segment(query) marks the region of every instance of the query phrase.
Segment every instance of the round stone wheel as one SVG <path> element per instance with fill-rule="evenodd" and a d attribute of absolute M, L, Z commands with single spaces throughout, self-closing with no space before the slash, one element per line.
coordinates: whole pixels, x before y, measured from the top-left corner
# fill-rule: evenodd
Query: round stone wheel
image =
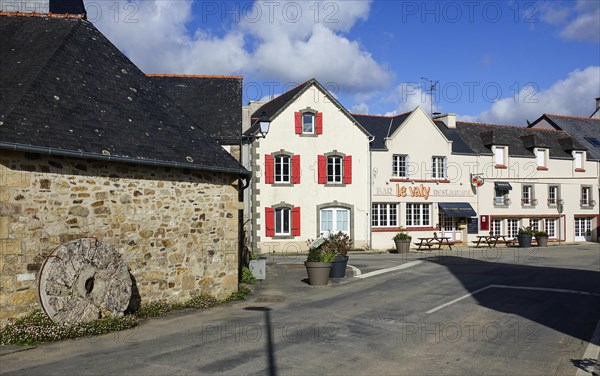
<path fill-rule="evenodd" d="M 89 321 L 111 315 L 122 315 L 129 305 L 132 293 L 132 282 L 127 265 L 123 261 L 118 252 L 112 247 L 92 238 L 83 238 L 59 246 L 46 260 L 42 266 L 39 276 L 39 296 L 42 307 L 48 316 L 55 322 L 73 324 L 79 322 Z"/>

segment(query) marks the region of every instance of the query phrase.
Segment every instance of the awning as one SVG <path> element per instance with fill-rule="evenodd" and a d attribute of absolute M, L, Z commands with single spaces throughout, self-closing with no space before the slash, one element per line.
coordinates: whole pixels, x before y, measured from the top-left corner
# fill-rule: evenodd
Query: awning
<path fill-rule="evenodd" d="M 472 207 L 469 203 L 438 203 L 439 207 L 443 212 L 445 217 L 472 217 L 476 216 L 476 213 Z"/>
<path fill-rule="evenodd" d="M 505 191 L 512 190 L 512 187 L 509 182 L 505 182 L 500 181 L 496 182 L 495 183 L 495 189 L 497 190 L 501 190 Z"/>

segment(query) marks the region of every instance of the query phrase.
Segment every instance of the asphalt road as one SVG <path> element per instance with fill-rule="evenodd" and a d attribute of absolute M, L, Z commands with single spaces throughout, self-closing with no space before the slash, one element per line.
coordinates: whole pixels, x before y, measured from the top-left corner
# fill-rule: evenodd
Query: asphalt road
<path fill-rule="evenodd" d="M 250 375 L 254 374 L 287 375 L 326 374 L 355 375 L 457 375 L 574 375 L 580 367 L 598 365 L 598 359 L 584 359 L 588 343 L 600 319 L 600 248 L 596 245 L 521 251 L 505 248 L 497 250 L 460 250 L 403 255 L 351 255 L 350 263 L 363 274 L 411 262 L 411 267 L 365 278 L 349 278 L 326 287 L 312 287 L 303 282 L 305 271 L 297 259 L 274 257 L 267 271 L 268 279 L 249 300 L 201 312 L 184 312 L 151 321 L 133 330 L 97 337 L 43 345 L 36 349 L 0 356 L 0 373 L 9 375 L 101 375 L 112 374 L 145 375 L 212 374 Z"/>

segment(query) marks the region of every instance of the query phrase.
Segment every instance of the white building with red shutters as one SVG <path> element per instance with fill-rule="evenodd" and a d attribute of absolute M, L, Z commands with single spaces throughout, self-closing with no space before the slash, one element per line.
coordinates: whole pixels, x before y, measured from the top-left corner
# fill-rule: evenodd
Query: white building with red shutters
<path fill-rule="evenodd" d="M 368 186 L 370 166 L 369 134 L 326 89 L 315 80 L 311 79 L 263 105 L 254 112 L 253 121 L 260 115 L 268 117 L 271 122 L 268 137 L 258 139 L 252 143 L 249 158 L 252 162 L 253 175 L 250 190 L 250 223 L 245 227 L 250 229 L 253 249 L 260 249 L 263 253 L 272 251 L 291 253 L 307 250 L 307 240 L 318 238 L 322 233 L 342 231 L 350 235 L 357 247 L 368 247 L 370 202 Z M 257 132 L 257 123 L 245 133 Z"/>

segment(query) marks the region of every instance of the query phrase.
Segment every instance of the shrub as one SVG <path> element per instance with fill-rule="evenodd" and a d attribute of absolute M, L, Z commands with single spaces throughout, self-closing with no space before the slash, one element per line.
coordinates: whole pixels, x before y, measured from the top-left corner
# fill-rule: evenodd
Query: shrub
<path fill-rule="evenodd" d="M 256 279 L 248 267 L 243 267 L 242 270 L 242 277 L 241 282 L 247 284 L 253 285 L 256 283 Z"/>
<path fill-rule="evenodd" d="M 408 235 L 408 234 L 405 229 L 404 230 L 401 226 L 400 229 L 398 233 L 394 236 L 393 240 L 396 241 L 411 241 L 412 237 Z"/>
<path fill-rule="evenodd" d="M 534 235 L 534 230 L 529 226 L 525 227 L 523 227 L 519 228 L 518 233 L 518 235 Z"/>

